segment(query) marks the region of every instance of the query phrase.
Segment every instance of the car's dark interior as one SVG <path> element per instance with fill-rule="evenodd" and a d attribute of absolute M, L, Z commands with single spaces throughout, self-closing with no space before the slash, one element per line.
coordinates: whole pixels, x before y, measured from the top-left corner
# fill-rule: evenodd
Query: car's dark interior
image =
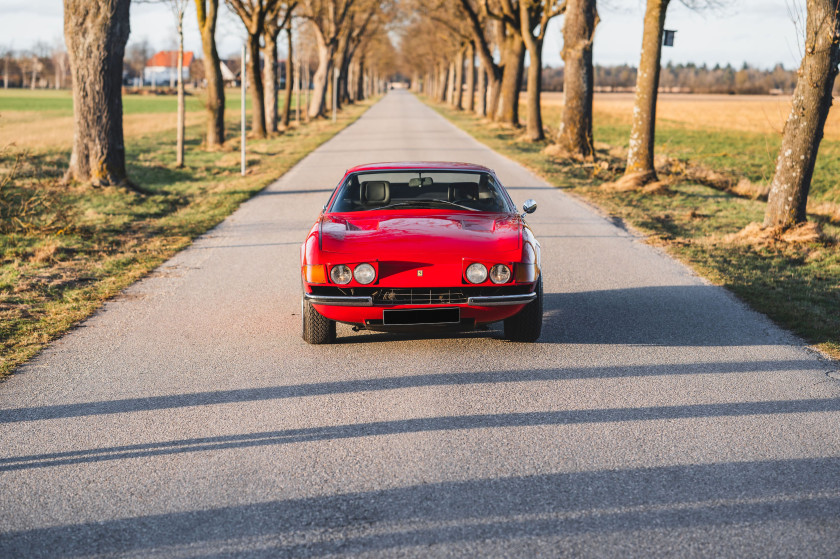
<path fill-rule="evenodd" d="M 446 207 L 457 209 L 453 204 L 477 211 L 502 212 L 507 209 L 502 195 L 488 174 L 470 174 L 464 173 L 462 178 L 469 180 L 438 182 L 431 177 L 415 178 L 418 173 L 405 173 L 403 177 L 390 172 L 387 178 L 399 178 L 406 182 L 386 180 L 365 180 L 375 178 L 373 174 L 362 175 L 361 180 L 358 175 L 351 175 L 342 187 L 332 209 L 336 212 L 349 212 L 380 209 L 389 206 L 407 209 L 415 208 Z"/>

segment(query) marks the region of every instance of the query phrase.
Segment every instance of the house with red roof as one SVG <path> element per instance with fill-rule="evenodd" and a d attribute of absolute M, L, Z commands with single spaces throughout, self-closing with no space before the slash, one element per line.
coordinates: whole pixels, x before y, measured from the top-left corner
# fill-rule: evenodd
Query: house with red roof
<path fill-rule="evenodd" d="M 177 67 L 178 51 L 159 51 L 148 60 L 144 69 L 144 83 L 155 86 L 162 85 L 168 85 L 173 88 L 177 82 Z M 183 80 L 188 82 L 190 75 L 189 68 L 195 54 L 191 51 L 185 51 L 183 63 Z"/>

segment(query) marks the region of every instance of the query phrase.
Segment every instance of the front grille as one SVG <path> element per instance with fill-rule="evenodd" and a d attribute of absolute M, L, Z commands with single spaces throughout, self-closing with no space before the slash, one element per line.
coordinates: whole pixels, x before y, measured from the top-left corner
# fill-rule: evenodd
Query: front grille
<path fill-rule="evenodd" d="M 467 303 L 467 297 L 462 290 L 458 289 L 442 288 L 396 288 L 392 289 L 383 289 L 373 293 L 374 304 L 398 305 L 430 305 Z"/>

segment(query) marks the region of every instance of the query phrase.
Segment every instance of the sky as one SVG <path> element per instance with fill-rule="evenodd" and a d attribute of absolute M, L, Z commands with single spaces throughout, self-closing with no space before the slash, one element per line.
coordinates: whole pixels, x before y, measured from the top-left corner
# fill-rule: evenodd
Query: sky
<path fill-rule="evenodd" d="M 666 19 L 666 28 L 676 30 L 675 46 L 663 48 L 662 62 L 733 65 L 739 67 L 745 62 L 761 68 L 769 68 L 780 62 L 788 69 L 797 67 L 802 55 L 802 29 L 795 24 L 791 13 L 803 13 L 804 0 L 717 0 L 723 7 L 696 11 L 688 9 L 678 0 L 672 0 Z M 0 0 L 0 48 L 30 49 L 39 41 L 52 45 L 63 42 L 63 4 L 61 0 Z M 627 64 L 637 66 L 641 43 L 644 0 L 599 0 L 600 22 L 596 30 L 594 57 L 596 64 L 607 65 Z M 155 50 L 172 49 L 176 44 L 174 18 L 165 3 L 140 3 L 134 0 L 131 6 L 131 32 L 129 43 L 146 38 Z M 238 52 L 243 42 L 244 32 L 238 18 L 222 7 L 217 36 L 220 54 L 226 57 Z M 552 21 L 547 32 L 543 57 L 545 65 L 560 66 L 562 16 Z M 201 51 L 194 5 L 192 1 L 186 18 L 185 43 L 187 50 Z"/>

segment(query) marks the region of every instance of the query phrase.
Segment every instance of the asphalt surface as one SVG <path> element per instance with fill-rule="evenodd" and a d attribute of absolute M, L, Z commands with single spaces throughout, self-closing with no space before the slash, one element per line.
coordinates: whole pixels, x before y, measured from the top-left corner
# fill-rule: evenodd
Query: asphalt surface
<path fill-rule="evenodd" d="M 0 557 L 260 557 L 355 555 L 369 557 L 691 556 L 744 557 L 794 556 L 838 557 L 840 549 L 840 383 L 826 376 L 832 368 L 795 338 L 583 204 L 550 187 L 519 166 L 473 141 L 406 92 L 393 91 L 361 118 L 220 225 L 56 343 L 0 385 Z M 546 299 L 545 326 L 539 344 L 518 344 L 502 341 L 500 328 L 457 336 L 436 337 L 357 333 L 339 324 L 337 345 L 308 347 L 299 336 L 299 244 L 345 169 L 361 162 L 420 159 L 478 162 L 495 169 L 517 203 L 536 198 L 540 207 L 529 220 L 542 243 Z"/>

